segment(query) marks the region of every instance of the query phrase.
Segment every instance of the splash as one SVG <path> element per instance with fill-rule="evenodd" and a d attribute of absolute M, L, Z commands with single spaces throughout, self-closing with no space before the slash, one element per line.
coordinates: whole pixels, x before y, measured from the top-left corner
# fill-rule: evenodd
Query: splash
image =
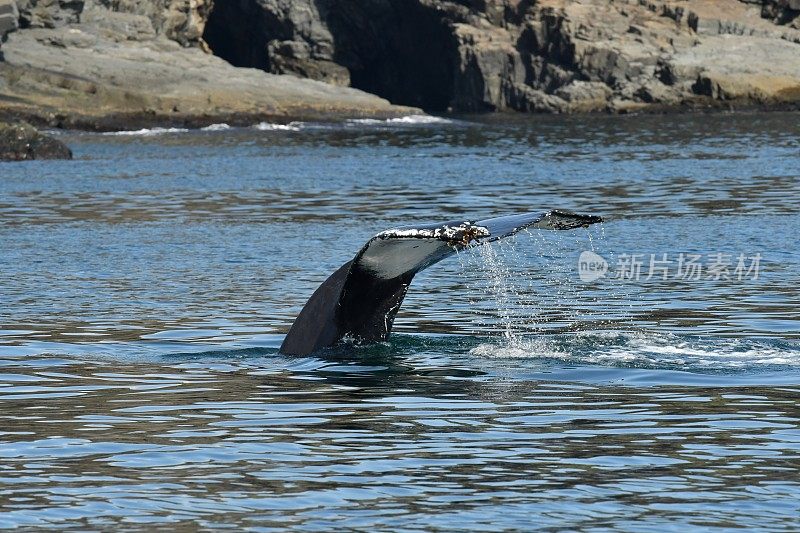
<path fill-rule="evenodd" d="M 469 350 L 471 354 L 488 358 L 553 360 L 577 364 L 634 368 L 665 369 L 701 372 L 718 372 L 751 370 L 760 368 L 785 367 L 800 368 L 800 343 L 765 339 L 684 336 L 669 333 L 634 331 L 595 331 L 570 334 L 538 336 L 518 336 L 513 346 L 503 342 L 483 343 Z"/>
<path fill-rule="evenodd" d="M 451 124 L 456 122 L 456 121 L 440 117 L 428 115 L 409 115 L 405 116 L 385 119 L 386 120 L 368 118 L 360 119 L 351 119 L 347 121 L 348 124 L 375 125 L 416 125 L 439 124 Z"/>
<path fill-rule="evenodd" d="M 145 128 L 138 130 L 128 130 L 108 132 L 103 133 L 102 135 L 115 136 L 154 136 L 175 133 L 184 133 L 190 131 L 188 128 L 178 128 L 172 127 L 168 128 L 158 127 L 153 128 Z"/>
<path fill-rule="evenodd" d="M 583 283 L 578 276 L 577 260 L 582 250 L 598 251 L 605 254 L 602 227 L 568 234 L 529 230 L 523 231 L 516 239 L 473 247 L 466 253 L 459 254 L 464 281 L 470 291 L 479 295 L 474 299 L 494 302 L 493 307 L 487 311 L 487 306 L 474 305 L 482 331 L 490 333 L 500 333 L 505 347 L 513 351 L 528 352 L 528 347 L 519 345 L 524 336 L 532 334 L 542 335 L 605 329 L 632 329 L 632 311 L 636 307 L 629 302 L 636 301 L 634 287 L 606 278 L 592 283 Z"/>
<path fill-rule="evenodd" d="M 485 273 L 487 277 L 489 294 L 495 302 L 504 339 L 510 345 L 515 345 L 518 337 L 516 333 L 512 304 L 513 300 L 519 298 L 519 292 L 515 291 L 510 282 L 511 276 L 508 267 L 501 257 L 497 252 L 499 245 L 490 244 L 479 247 L 479 253 Z"/>
<path fill-rule="evenodd" d="M 231 129 L 231 126 L 225 123 L 214 123 L 216 124 L 211 124 L 205 127 L 201 128 L 201 131 L 223 131 Z"/>
<path fill-rule="evenodd" d="M 300 131 L 303 125 L 303 122 L 291 122 L 287 124 L 283 124 L 266 122 L 261 122 L 253 126 L 254 129 L 261 131 Z"/>

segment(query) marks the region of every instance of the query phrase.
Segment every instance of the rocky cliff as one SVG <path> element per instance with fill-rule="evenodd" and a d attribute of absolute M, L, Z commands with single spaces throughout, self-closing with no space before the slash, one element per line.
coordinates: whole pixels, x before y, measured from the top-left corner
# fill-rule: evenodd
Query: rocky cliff
<path fill-rule="evenodd" d="M 201 38 L 212 5 L 209 0 L 10 0 L 0 0 L 0 31 L 5 41 L 0 49 L 0 119 L 25 120 L 41 125 L 90 129 L 117 129 L 136 128 L 159 124 L 204 125 L 215 122 L 249 124 L 261 120 L 323 119 L 359 116 L 374 117 L 397 116 L 418 111 L 405 107 L 392 105 L 384 99 L 358 90 L 294 76 L 282 76 L 255 69 L 237 68 L 211 53 Z"/>
<path fill-rule="evenodd" d="M 204 36 L 213 50 L 232 63 L 339 83 L 347 83 L 397 102 L 439 111 L 450 109 L 461 111 L 506 110 L 564 112 L 655 108 L 756 105 L 765 106 L 794 105 L 800 98 L 800 0 L 741 1 L 737 0 L 459 0 L 243 0 L 217 3 L 209 17 Z"/>
<path fill-rule="evenodd" d="M 229 117 L 333 115 L 386 115 L 410 112 L 347 86 L 405 105 L 436 111 L 478 111 L 583 112 L 758 107 L 796 108 L 800 102 L 800 0 L 98 0 L 0 0 L 0 34 L 9 34 L 0 52 L 0 114 L 15 113 L 50 123 L 102 127 L 101 117 L 149 122 L 208 121 Z"/>
<path fill-rule="evenodd" d="M 73 24 L 98 24 L 118 33 L 126 34 L 136 39 L 161 35 L 176 41 L 185 46 L 196 44 L 200 41 L 208 15 L 212 6 L 212 0 L 16 0 L 19 17 L 19 25 L 24 28 L 53 28 Z"/>

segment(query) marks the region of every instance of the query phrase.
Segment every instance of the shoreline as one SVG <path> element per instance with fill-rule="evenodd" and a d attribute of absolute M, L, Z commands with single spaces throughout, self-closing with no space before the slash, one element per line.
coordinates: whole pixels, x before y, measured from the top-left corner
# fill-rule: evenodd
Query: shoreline
<path fill-rule="evenodd" d="M 511 117 L 517 119 L 560 116 L 573 118 L 613 116 L 684 115 L 751 114 L 789 113 L 800 112 L 800 103 L 725 105 L 721 103 L 712 106 L 705 102 L 701 105 L 675 105 L 671 106 L 654 104 L 632 107 L 563 113 L 540 112 L 526 113 L 508 110 L 472 113 L 430 113 L 417 109 L 398 106 L 397 110 L 356 113 L 352 110 L 342 111 L 299 110 L 290 114 L 260 113 L 202 113 L 181 115 L 175 114 L 160 114 L 148 112 L 110 113 L 96 116 L 53 113 L 46 110 L 10 110 L 0 108 L 0 122 L 13 123 L 27 123 L 40 130 L 55 130 L 97 133 L 104 133 L 161 128 L 176 128 L 199 130 L 217 124 L 224 124 L 232 128 L 243 128 L 254 127 L 261 123 L 285 125 L 295 122 L 331 123 L 336 124 L 365 119 L 387 120 L 418 116 L 441 118 L 445 120 L 462 120 L 465 116 L 490 118 Z"/>
<path fill-rule="evenodd" d="M 311 109 L 290 114 L 258 113 L 203 113 L 179 116 L 144 112 L 134 113 L 111 113 L 106 115 L 96 116 L 55 114 L 30 112 L 9 112 L 0 108 L 0 122 L 25 122 L 41 130 L 46 129 L 102 133 L 157 128 L 183 128 L 197 130 L 216 124 L 225 124 L 233 128 L 252 127 L 262 122 L 284 125 L 294 122 L 338 123 L 356 119 L 367 119 L 386 120 L 411 116 L 430 116 L 420 110 L 401 108 L 394 112 L 372 112 L 368 113 L 344 112 L 326 112 Z"/>
<path fill-rule="evenodd" d="M 353 40 L 361 34 L 342 34 L 340 43 L 326 33 L 338 29 L 333 20 L 319 19 L 319 34 L 300 34 L 269 49 L 273 63 L 251 64 L 219 47 L 213 51 L 203 37 L 240 26 L 212 21 L 209 31 L 204 33 L 208 12 L 187 13 L 186 26 L 172 27 L 162 11 L 134 12 L 90 5 L 62 6 L 17 6 L 12 0 L 0 0 L 14 8 L 0 31 L 0 121 L 28 122 L 36 127 L 99 132 L 159 127 L 201 128 L 218 122 L 241 127 L 261 122 L 284 123 L 295 121 L 337 122 L 355 118 L 388 119 L 427 112 L 444 117 L 466 114 L 587 115 L 704 114 L 708 113 L 800 111 L 800 29 L 767 18 L 754 7 L 734 0 L 726 0 L 726 20 L 716 19 L 710 2 L 698 2 L 691 13 L 653 12 L 638 4 L 607 6 L 597 12 L 597 21 L 588 7 L 551 0 L 500 15 L 437 0 L 417 6 L 439 23 L 444 55 L 416 48 L 384 50 L 391 35 L 372 35 L 368 41 Z M 361 43 L 364 62 L 405 68 L 391 76 L 382 70 L 364 70 L 366 63 L 337 64 L 336 46 Z M 292 13 L 284 13 L 286 23 L 294 21 Z M 406 28 L 404 34 L 415 35 L 415 28 Z"/>
<path fill-rule="evenodd" d="M 800 9 L 781 10 L 770 0 L 760 2 L 698 0 L 686 9 L 675 9 L 659 0 L 647 4 L 632 0 L 616 2 L 546 0 L 497 11 L 490 4 L 470 8 L 448 0 L 417 0 L 390 8 L 352 4 L 353 13 L 364 16 L 344 26 L 338 11 L 317 10 L 306 0 L 298 0 L 295 11 L 260 3 L 247 13 L 228 3 L 159 6 L 146 0 L 133 6 L 98 5 L 81 0 L 64 4 L 0 0 L 0 120 L 24 120 L 41 127 L 98 131 L 151 127 L 198 127 L 223 122 L 236 126 L 263 121 L 337 121 L 349 118 L 389 118 L 429 111 L 437 114 L 518 112 L 529 114 L 673 114 L 741 111 L 786 111 L 800 109 Z M 281 22 L 285 35 L 262 20 L 261 15 Z M 242 40 L 242 34 L 269 40 Z"/>

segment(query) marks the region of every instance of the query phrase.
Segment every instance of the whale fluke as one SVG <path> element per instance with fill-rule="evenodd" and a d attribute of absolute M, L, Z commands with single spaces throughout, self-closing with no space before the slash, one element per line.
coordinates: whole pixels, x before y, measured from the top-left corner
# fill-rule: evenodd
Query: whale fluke
<path fill-rule="evenodd" d="M 371 238 L 354 257 L 335 272 L 315 291 L 295 320 L 280 348 L 282 354 L 305 355 L 333 345 L 345 337 L 367 343 L 384 341 L 388 338 L 396 314 L 415 274 L 468 246 L 495 241 L 512 235 L 526 228 L 565 230 L 586 226 L 603 221 L 600 216 L 582 215 L 560 210 L 554 210 L 543 214 L 520 214 L 489 219 L 476 222 L 462 221 L 404 227 L 384 231 Z"/>

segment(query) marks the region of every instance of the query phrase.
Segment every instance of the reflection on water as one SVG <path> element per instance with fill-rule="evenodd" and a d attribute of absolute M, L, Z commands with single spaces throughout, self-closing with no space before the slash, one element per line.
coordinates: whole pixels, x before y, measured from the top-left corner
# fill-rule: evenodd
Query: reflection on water
<path fill-rule="evenodd" d="M 800 527 L 800 429 L 797 406 L 800 389 L 800 184 L 797 114 L 664 117 L 494 117 L 451 122 L 318 124 L 119 136 L 65 133 L 78 161 L 3 164 L 0 173 L 0 527 L 100 529 L 175 527 L 279 529 L 530 529 L 532 525 L 561 529 L 755 528 L 793 530 Z M 544 210 L 556 207 L 603 214 L 606 225 L 565 233 L 534 231 L 488 249 L 464 253 L 417 277 L 395 325 L 399 334 L 390 343 L 371 347 L 344 346 L 313 357 L 291 358 L 276 354 L 283 334 L 312 290 L 378 230 L 411 222 Z M 758 254 L 763 257 L 758 280 L 660 279 L 578 281 L 577 257 L 590 249 L 614 264 L 624 254 Z"/>
<path fill-rule="evenodd" d="M 270 354 L 170 357 L 142 364 L 60 360 L 38 355 L 4 363 L 0 400 L 3 404 L 1 524 L 41 526 L 70 522 L 93 528 L 191 522 L 204 526 L 335 528 L 528 528 L 533 523 L 557 528 L 598 527 L 627 530 L 637 523 L 656 529 L 669 526 L 757 524 L 759 528 L 793 528 L 800 513 L 798 387 L 755 386 L 714 388 L 644 387 L 553 382 L 542 376 L 527 378 L 520 366 L 512 379 L 503 379 L 503 371 L 467 372 L 466 365 L 414 343 L 412 357 L 370 354 L 359 363 L 311 358 L 289 359 Z"/>

